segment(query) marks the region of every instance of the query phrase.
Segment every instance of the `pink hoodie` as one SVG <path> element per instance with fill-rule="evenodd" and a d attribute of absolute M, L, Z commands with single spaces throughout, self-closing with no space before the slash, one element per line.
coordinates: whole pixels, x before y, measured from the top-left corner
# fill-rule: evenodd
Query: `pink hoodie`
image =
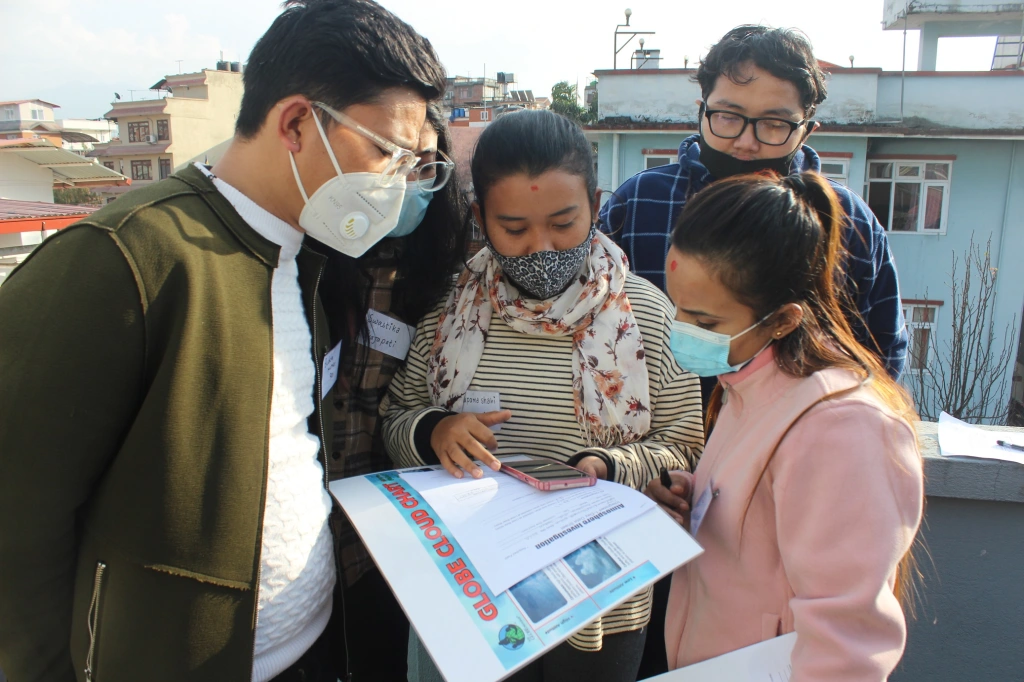
<path fill-rule="evenodd" d="M 824 395 L 858 386 L 859 380 L 847 370 L 826 370 L 803 379 L 792 378 L 777 368 L 771 347 L 741 371 L 720 378 L 726 390 L 724 407 L 694 475 L 694 503 L 708 484 L 716 493 L 696 534 L 705 554 L 674 573 L 665 632 L 670 669 L 685 666 L 796 630 L 798 637 L 792 657 L 793 682 L 885 681 L 902 656 L 906 636 L 905 617 L 893 592 L 897 564 L 911 545 L 922 516 L 923 470 L 914 429 L 885 406 L 870 388 L 860 387 L 838 398 L 814 405 Z M 765 470 L 766 460 L 789 425 L 810 407 L 785 438 Z"/>

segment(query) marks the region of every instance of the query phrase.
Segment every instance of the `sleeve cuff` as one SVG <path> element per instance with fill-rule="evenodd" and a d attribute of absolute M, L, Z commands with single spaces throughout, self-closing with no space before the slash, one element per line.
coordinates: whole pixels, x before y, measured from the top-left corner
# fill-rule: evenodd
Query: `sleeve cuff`
<path fill-rule="evenodd" d="M 438 464 L 439 460 L 430 443 L 432 433 L 441 420 L 456 413 L 444 410 L 434 410 L 426 413 L 419 419 L 414 428 L 413 444 L 420 458 L 427 464 Z"/>
<path fill-rule="evenodd" d="M 616 478 L 616 468 L 614 460 L 607 452 L 600 450 L 585 450 L 578 453 L 569 459 L 567 463 L 570 466 L 576 467 L 580 460 L 587 456 L 595 456 L 600 458 L 606 465 L 608 472 L 608 476 L 606 480 L 616 482 L 618 482 Z"/>

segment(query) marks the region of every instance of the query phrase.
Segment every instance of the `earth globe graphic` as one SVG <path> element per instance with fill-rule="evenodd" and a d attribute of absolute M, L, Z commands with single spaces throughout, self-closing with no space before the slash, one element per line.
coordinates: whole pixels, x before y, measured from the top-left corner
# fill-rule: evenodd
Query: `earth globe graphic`
<path fill-rule="evenodd" d="M 509 650 L 516 650 L 522 647 L 525 642 L 525 632 L 517 625 L 513 624 L 509 624 L 502 627 L 499 633 L 499 644 Z"/>

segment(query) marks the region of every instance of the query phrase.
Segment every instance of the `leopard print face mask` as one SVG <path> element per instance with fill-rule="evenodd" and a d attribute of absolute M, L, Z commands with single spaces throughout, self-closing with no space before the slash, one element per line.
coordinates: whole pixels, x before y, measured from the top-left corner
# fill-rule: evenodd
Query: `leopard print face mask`
<path fill-rule="evenodd" d="M 574 278 L 578 274 L 590 251 L 591 244 L 596 232 L 596 227 L 592 226 L 587 238 L 578 246 L 562 251 L 541 251 L 522 256 L 506 256 L 499 253 L 488 240 L 488 247 L 499 263 L 506 277 L 525 295 L 540 300 L 547 300 L 564 292 L 571 284 Z"/>

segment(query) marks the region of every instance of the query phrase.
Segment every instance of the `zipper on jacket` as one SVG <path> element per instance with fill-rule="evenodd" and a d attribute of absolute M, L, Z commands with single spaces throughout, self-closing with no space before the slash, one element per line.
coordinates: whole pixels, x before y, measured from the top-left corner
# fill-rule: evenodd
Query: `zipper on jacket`
<path fill-rule="evenodd" d="M 329 490 L 329 469 L 322 410 L 323 394 L 323 374 L 322 361 L 316 354 L 319 348 L 317 330 L 316 299 L 324 268 L 322 263 L 319 268 L 316 282 L 314 286 L 312 298 L 312 335 L 316 376 L 314 397 L 316 402 L 323 468 L 323 478 L 324 488 Z"/>
<path fill-rule="evenodd" d="M 322 361 L 314 355 L 316 367 L 316 383 L 315 394 L 319 425 L 322 458 L 324 487 L 329 491 L 329 468 L 322 407 L 323 399 L 323 374 Z M 341 564 L 336 548 L 336 544 L 332 528 L 332 542 L 337 584 L 341 587 L 341 598 L 343 637 L 343 642 L 345 653 L 345 682 L 351 682 L 353 678 L 350 666 L 345 599 L 345 589 Z M 312 316 L 313 323 L 312 334 L 313 342 L 312 346 L 315 352 L 319 347 L 317 329 L 316 301 L 324 267 L 321 263 L 312 296 L 313 305 Z"/>
<path fill-rule="evenodd" d="M 103 575 L 107 565 L 99 561 L 96 566 L 94 577 L 94 583 L 88 613 L 89 646 L 86 658 L 86 666 L 84 671 L 87 682 L 92 682 L 95 678 L 95 672 L 93 666 L 96 644 L 96 637 L 99 620 L 99 603 L 101 595 Z"/>

